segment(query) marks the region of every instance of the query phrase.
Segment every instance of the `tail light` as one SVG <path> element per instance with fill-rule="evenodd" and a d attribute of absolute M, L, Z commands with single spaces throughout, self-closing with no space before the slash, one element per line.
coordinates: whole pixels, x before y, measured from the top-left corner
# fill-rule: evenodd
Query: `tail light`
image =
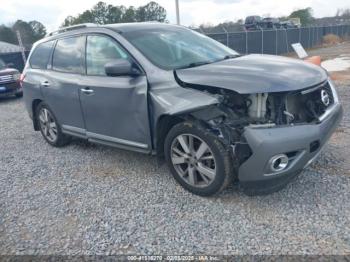
<path fill-rule="evenodd" d="M 19 80 L 19 82 L 21 86 L 22 89 L 23 87 L 23 82 L 25 78 L 25 75 L 23 74 L 21 74 Z"/>

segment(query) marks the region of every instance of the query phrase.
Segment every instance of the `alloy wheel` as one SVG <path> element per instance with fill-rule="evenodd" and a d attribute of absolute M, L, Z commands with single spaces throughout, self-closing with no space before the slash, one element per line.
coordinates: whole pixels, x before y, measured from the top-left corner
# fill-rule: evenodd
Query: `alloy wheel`
<path fill-rule="evenodd" d="M 44 108 L 42 108 L 39 113 L 39 118 L 40 126 L 42 133 L 48 141 L 52 142 L 53 144 L 57 139 L 57 134 L 58 130 L 57 129 L 57 125 L 52 115 L 48 109 Z"/>
<path fill-rule="evenodd" d="M 216 175 L 216 164 L 214 156 L 208 144 L 198 137 L 194 135 L 190 134 L 181 134 L 174 139 L 171 146 L 171 160 L 174 168 L 180 177 L 182 179 L 188 184 L 194 187 L 206 187 L 210 185 L 214 180 Z"/>

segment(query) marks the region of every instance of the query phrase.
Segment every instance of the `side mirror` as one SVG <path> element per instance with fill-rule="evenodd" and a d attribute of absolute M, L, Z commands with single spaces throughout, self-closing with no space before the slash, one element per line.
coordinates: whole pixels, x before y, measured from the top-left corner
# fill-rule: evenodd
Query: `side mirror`
<path fill-rule="evenodd" d="M 126 59 L 118 59 L 114 60 L 105 64 L 105 71 L 107 76 L 135 76 L 140 74 L 139 70 L 137 69 L 132 66 L 131 62 Z"/>

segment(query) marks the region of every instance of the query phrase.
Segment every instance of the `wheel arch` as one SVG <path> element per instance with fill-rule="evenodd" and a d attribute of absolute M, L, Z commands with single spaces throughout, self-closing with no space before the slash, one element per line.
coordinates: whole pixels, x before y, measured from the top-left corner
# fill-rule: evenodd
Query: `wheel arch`
<path fill-rule="evenodd" d="M 168 133 L 172 127 L 181 122 L 186 121 L 183 117 L 176 115 L 165 114 L 165 115 L 160 116 L 157 122 L 156 127 L 155 137 L 156 137 L 155 143 L 156 145 L 156 150 L 157 158 L 159 159 L 163 159 L 164 157 L 164 149 L 163 151 L 165 139 Z"/>
<path fill-rule="evenodd" d="M 32 109 L 31 107 L 33 119 L 33 126 L 35 131 L 39 131 L 40 130 L 38 120 L 37 122 L 36 112 L 38 105 L 43 101 L 40 99 L 34 99 L 32 103 Z"/>
<path fill-rule="evenodd" d="M 221 116 L 224 112 L 217 110 L 216 105 L 207 105 L 209 106 L 197 108 L 192 110 L 176 114 L 164 114 L 159 117 L 156 125 L 155 134 L 155 140 L 156 152 L 158 159 L 162 159 L 164 155 L 164 142 L 167 135 L 171 128 L 177 124 L 183 122 L 188 121 L 192 121 L 204 127 L 208 125 L 207 121 L 214 118 Z"/>

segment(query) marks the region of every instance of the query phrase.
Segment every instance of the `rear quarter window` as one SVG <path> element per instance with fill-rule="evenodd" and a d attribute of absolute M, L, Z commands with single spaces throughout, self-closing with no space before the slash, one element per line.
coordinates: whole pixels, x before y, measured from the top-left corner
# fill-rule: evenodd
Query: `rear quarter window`
<path fill-rule="evenodd" d="M 48 41 L 50 42 L 45 42 L 38 45 L 33 52 L 30 58 L 29 65 L 30 63 L 31 68 L 38 69 L 47 69 L 47 67 L 54 41 Z"/>

